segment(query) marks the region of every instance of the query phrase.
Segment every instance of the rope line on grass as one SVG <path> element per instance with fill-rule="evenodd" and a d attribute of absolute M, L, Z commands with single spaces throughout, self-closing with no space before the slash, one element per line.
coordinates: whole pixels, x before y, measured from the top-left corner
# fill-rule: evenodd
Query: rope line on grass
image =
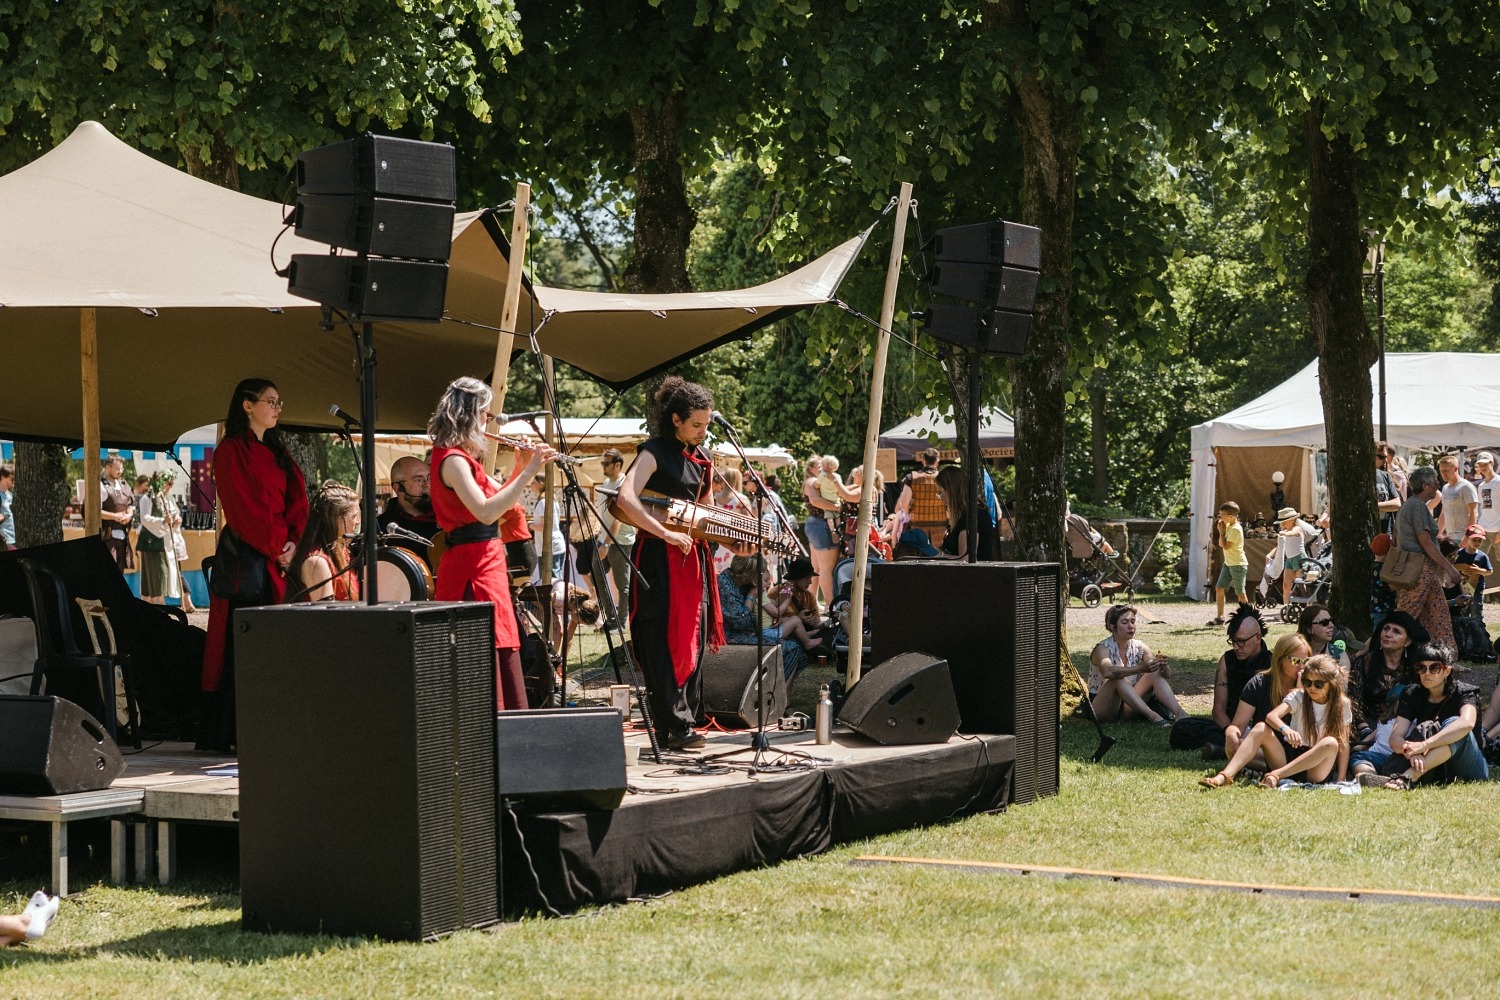
<path fill-rule="evenodd" d="M 1485 909 L 1500 908 L 1500 897 L 1453 894 L 1426 891 L 1302 886 L 1203 879 L 1167 875 L 966 860 L 864 855 L 856 858 L 853 863 L 870 866 L 886 864 L 924 866 L 1019 875 L 1038 875 L 1065 879 L 1078 878 L 1170 888 L 1183 888 L 1356 902 L 1411 902 Z"/>

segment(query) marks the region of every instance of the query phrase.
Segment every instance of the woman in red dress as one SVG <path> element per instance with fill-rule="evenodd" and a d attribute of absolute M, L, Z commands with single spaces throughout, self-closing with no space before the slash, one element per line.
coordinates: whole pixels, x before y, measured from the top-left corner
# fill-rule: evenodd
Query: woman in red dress
<path fill-rule="evenodd" d="M 312 602 L 321 600 L 356 601 L 360 598 L 360 581 L 357 569 L 351 568 L 349 539 L 358 535 L 362 522 L 359 496 L 349 487 L 334 481 L 327 481 L 319 488 L 312 500 L 308 525 L 299 542 L 290 566 L 289 576 L 296 588 L 292 600 Z"/>
<path fill-rule="evenodd" d="M 520 637 L 512 603 L 504 545 L 499 536 L 498 521 L 517 501 L 526 483 L 541 465 L 557 454 L 544 444 L 529 452 L 525 464 L 518 459 L 509 478 L 503 484 L 490 477 L 479 460 L 485 450 L 484 430 L 492 395 L 489 385 L 467 376 L 450 383 L 427 426 L 434 443 L 431 459 L 431 494 L 438 525 L 445 533 L 448 546 L 440 562 L 436 582 L 437 601 L 490 601 L 494 604 L 497 709 L 523 709 L 527 705 L 519 651 Z"/>
<path fill-rule="evenodd" d="M 230 639 L 230 620 L 234 608 L 282 603 L 287 590 L 286 571 L 307 521 L 309 509 L 304 479 L 286 448 L 278 424 L 282 404 L 277 386 L 268 379 L 250 378 L 237 384 L 225 421 L 225 435 L 213 454 L 213 472 L 217 495 L 228 527 L 240 540 L 267 559 L 267 591 L 255 600 L 243 601 L 211 597 L 201 686 L 210 696 L 199 741 L 200 749 L 226 751 L 234 745 L 233 648 Z"/>

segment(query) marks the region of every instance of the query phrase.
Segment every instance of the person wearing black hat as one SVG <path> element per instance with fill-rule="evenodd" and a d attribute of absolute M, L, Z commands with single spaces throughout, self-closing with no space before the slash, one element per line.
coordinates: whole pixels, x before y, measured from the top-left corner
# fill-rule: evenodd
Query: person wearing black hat
<path fill-rule="evenodd" d="M 783 602 L 790 602 L 791 607 L 802 621 L 808 633 L 816 635 L 823 623 L 811 587 L 816 574 L 813 564 L 809 559 L 800 556 L 791 560 L 786 567 L 784 582 L 776 589 L 772 591 L 773 597 Z"/>
<path fill-rule="evenodd" d="M 1365 650 L 1352 659 L 1347 689 L 1353 702 L 1356 729 L 1361 730 L 1373 726 L 1383 713 L 1387 694 L 1394 684 L 1412 683 L 1410 652 L 1414 647 L 1429 640 L 1428 632 L 1413 616 L 1404 611 L 1396 610 L 1389 613 L 1378 623 Z"/>

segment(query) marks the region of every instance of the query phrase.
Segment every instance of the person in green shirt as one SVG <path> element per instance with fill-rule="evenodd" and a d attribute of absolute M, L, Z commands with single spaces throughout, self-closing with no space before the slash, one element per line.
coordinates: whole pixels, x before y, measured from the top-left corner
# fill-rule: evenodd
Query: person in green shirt
<path fill-rule="evenodd" d="M 1238 595 L 1237 600 L 1242 603 L 1250 603 L 1246 587 L 1248 564 L 1244 543 L 1244 529 L 1238 522 L 1239 506 L 1233 501 L 1227 501 L 1219 506 L 1216 537 L 1223 554 L 1222 567 L 1216 583 L 1216 617 L 1207 624 L 1211 626 L 1223 625 L 1226 599 L 1226 592 Z"/>

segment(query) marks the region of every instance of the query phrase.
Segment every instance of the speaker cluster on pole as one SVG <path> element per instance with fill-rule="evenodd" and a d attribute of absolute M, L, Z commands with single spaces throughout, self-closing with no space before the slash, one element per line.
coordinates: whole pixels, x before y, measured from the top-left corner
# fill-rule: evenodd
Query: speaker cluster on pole
<path fill-rule="evenodd" d="M 297 235 L 353 254 L 293 254 L 290 267 L 288 292 L 341 311 L 357 321 L 439 322 L 444 307 L 457 187 L 454 149 L 450 145 L 369 134 L 300 153 L 295 166 L 297 197 L 291 221 Z"/>
<path fill-rule="evenodd" d="M 1040 229 L 1011 222 L 1000 221 L 939 229 L 934 237 L 935 262 L 928 276 L 931 293 L 973 305 L 934 302 L 923 315 L 924 328 L 934 338 L 989 354 L 1019 356 L 1025 353 L 1040 274 Z"/>

